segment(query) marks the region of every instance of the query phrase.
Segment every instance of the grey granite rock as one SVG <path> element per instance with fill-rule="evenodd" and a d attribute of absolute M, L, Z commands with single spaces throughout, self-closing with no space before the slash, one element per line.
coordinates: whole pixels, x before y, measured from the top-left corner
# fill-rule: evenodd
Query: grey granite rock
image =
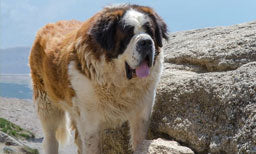
<path fill-rule="evenodd" d="M 0 154 L 38 154 L 38 150 L 34 149 L 33 149 L 29 147 L 22 142 L 24 142 L 23 140 L 19 140 L 1 131 L 0 132 Z"/>
<path fill-rule="evenodd" d="M 170 35 L 169 41 L 165 44 L 164 48 L 165 52 L 165 62 L 172 64 L 177 68 L 181 67 L 182 70 L 187 70 L 197 72 L 203 72 L 226 71 L 233 70 L 246 63 L 251 62 L 256 60 L 256 22 L 247 23 L 224 27 L 208 28 L 175 33 Z"/>
<path fill-rule="evenodd" d="M 165 47 L 165 68 L 157 92 L 156 102 L 152 119 L 151 128 L 155 134 L 163 133 L 174 139 L 188 146 L 197 152 L 208 153 L 256 153 L 256 54 L 256 22 L 253 22 L 226 27 L 221 27 L 181 32 L 170 35 L 170 41 Z"/>

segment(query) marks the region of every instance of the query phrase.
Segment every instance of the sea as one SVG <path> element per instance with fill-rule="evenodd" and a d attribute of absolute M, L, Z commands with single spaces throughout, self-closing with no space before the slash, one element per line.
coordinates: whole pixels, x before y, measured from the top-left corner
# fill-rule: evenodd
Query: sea
<path fill-rule="evenodd" d="M 28 99 L 32 99 L 33 91 L 32 93 L 31 83 L 31 79 L 29 74 L 0 74 L 0 96 L 2 97 L 11 98 Z"/>

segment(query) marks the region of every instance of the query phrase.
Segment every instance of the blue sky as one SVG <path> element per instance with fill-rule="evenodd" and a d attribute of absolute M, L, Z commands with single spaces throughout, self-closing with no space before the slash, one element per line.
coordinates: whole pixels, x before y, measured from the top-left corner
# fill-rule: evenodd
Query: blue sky
<path fill-rule="evenodd" d="M 108 4 L 125 3 L 132 3 L 150 6 L 154 8 L 158 13 L 167 23 L 169 31 L 172 32 L 209 27 L 231 25 L 256 20 L 256 0 L 136 0 L 138 1 L 130 0 L 55 0 L 0 0 L 1 13 L 0 18 L 0 48 L 6 48 L 20 46 L 31 46 L 36 33 L 39 28 L 48 23 L 60 20 L 66 20 L 75 19 L 83 21 L 87 19 Z"/>

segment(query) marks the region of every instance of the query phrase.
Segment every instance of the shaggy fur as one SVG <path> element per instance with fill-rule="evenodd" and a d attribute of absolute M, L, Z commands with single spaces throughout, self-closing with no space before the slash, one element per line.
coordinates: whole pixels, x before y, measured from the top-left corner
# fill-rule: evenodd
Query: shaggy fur
<path fill-rule="evenodd" d="M 120 5 L 116 6 L 107 7 L 83 23 L 78 21 L 61 21 L 53 24 L 49 24 L 40 29 L 37 35 L 31 50 L 30 59 L 31 74 L 33 82 L 34 98 L 37 108 L 38 115 L 42 125 L 44 133 L 44 149 L 46 154 L 57 154 L 59 143 L 65 140 L 68 135 L 69 126 L 72 125 L 75 130 L 75 141 L 78 147 L 78 153 L 96 154 L 100 152 L 99 144 L 100 138 L 99 132 L 103 129 L 117 126 L 128 120 L 130 128 L 131 140 L 131 144 L 134 151 L 145 137 L 154 100 L 155 92 L 155 88 L 159 79 L 162 67 L 163 53 L 159 50 L 162 46 L 162 38 L 167 39 L 167 29 L 165 24 L 162 20 L 151 8 L 142 6 L 132 5 Z M 132 72 L 144 62 L 147 62 L 150 69 L 150 73 L 147 77 L 139 78 Z M 150 44 L 147 54 L 143 49 L 138 43 L 146 39 Z"/>

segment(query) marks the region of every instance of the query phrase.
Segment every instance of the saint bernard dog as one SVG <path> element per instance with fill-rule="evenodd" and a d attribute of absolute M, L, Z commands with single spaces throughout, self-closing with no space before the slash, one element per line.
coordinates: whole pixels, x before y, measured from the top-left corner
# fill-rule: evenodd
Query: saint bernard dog
<path fill-rule="evenodd" d="M 73 21 L 60 21 L 53 24 L 48 24 L 39 30 L 36 36 L 30 55 L 29 59 L 33 84 L 34 99 L 38 115 L 43 128 L 44 136 L 43 144 L 45 153 L 50 154 L 57 154 L 59 145 L 67 138 L 69 130 L 72 127 L 75 131 L 75 142 L 78 148 L 78 153 L 95 154 L 101 152 L 100 146 L 100 131 L 110 127 L 114 127 L 119 126 L 127 120 L 129 124 L 131 139 L 131 147 L 135 151 L 146 136 L 148 126 L 155 95 L 155 90 L 162 70 L 163 56 L 161 49 L 163 45 L 163 39 L 168 39 L 167 32 L 167 26 L 155 11 L 151 8 L 143 6 L 126 4 L 106 7 L 85 22 Z"/>

